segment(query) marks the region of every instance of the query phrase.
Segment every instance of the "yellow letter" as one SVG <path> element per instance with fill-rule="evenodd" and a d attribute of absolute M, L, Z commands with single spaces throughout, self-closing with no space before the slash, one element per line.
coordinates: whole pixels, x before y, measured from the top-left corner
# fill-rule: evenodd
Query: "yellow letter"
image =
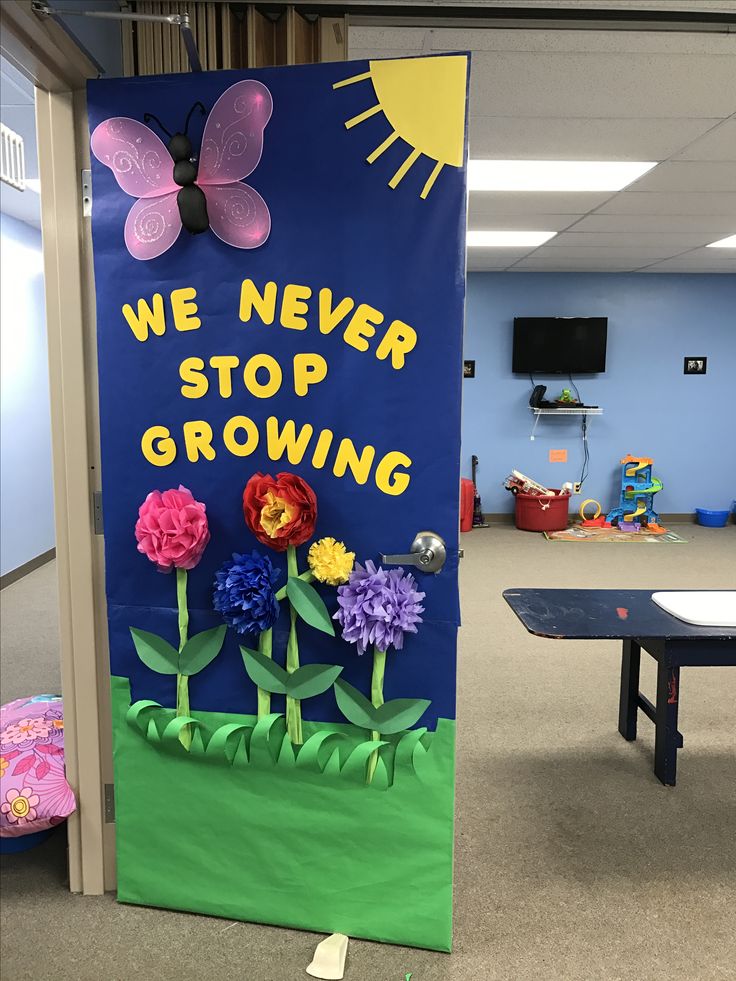
<path fill-rule="evenodd" d="M 211 445 L 213 434 L 211 426 L 207 422 L 201 421 L 188 421 L 183 424 L 183 431 L 186 450 L 188 460 L 193 463 L 199 459 L 200 454 L 210 461 L 217 455 Z"/>
<path fill-rule="evenodd" d="M 368 351 L 369 345 L 365 338 L 374 336 L 376 326 L 382 323 L 384 319 L 384 315 L 374 308 L 366 304 L 360 304 L 347 327 L 344 334 L 344 341 L 360 351 Z"/>
<path fill-rule="evenodd" d="M 248 279 L 242 282 L 239 313 L 241 321 L 248 323 L 251 319 L 254 308 L 264 324 L 272 324 L 275 318 L 275 311 L 277 296 L 277 287 L 275 282 L 268 282 L 261 297 L 252 280 Z"/>
<path fill-rule="evenodd" d="M 145 431 L 141 440 L 141 450 L 146 460 L 155 466 L 162 467 L 171 464 L 176 457 L 176 445 L 170 434 L 169 428 L 163 426 L 152 426 Z"/>
<path fill-rule="evenodd" d="M 294 360 L 294 383 L 295 391 L 298 396 L 306 396 L 309 386 L 321 382 L 327 376 L 327 362 L 321 355 L 317 354 L 304 353 L 295 355 Z"/>
<path fill-rule="evenodd" d="M 358 484 L 366 483 L 375 454 L 375 448 L 369 445 L 365 446 L 359 457 L 354 445 L 349 438 L 342 439 L 337 452 L 333 469 L 334 476 L 343 477 L 349 465 L 353 476 Z"/>
<path fill-rule="evenodd" d="M 211 367 L 218 371 L 219 393 L 222 398 L 229 398 L 232 394 L 232 370 L 240 364 L 238 356 L 231 356 L 223 355 L 221 356 L 212 356 L 209 362 Z"/>
<path fill-rule="evenodd" d="M 269 457 L 274 461 L 280 459 L 286 451 L 289 462 L 293 465 L 299 464 L 303 457 L 314 429 L 311 424 L 303 425 L 297 438 L 295 422 L 287 419 L 279 433 L 277 418 L 272 416 L 267 419 L 266 428 Z"/>
<path fill-rule="evenodd" d="M 231 418 L 226 422 L 223 431 L 223 442 L 230 453 L 236 456 L 243 457 L 247 456 L 254 452 L 259 442 L 259 433 L 255 423 L 251 418 L 239 415 Z M 235 434 L 238 429 L 243 429 L 246 434 L 246 442 L 240 443 L 235 438 Z"/>
<path fill-rule="evenodd" d="M 316 469 L 320 469 L 324 466 L 334 435 L 332 431 L 328 429 L 323 429 L 320 433 L 318 440 L 316 444 L 312 458 L 312 464 Z"/>
<path fill-rule="evenodd" d="M 278 363 L 272 356 L 265 354 L 251 356 L 244 368 L 244 382 L 249 392 L 259 398 L 268 398 L 274 395 L 280 389 L 282 381 L 282 372 Z M 257 371 L 264 367 L 269 373 L 269 381 L 265 384 L 260 384 L 257 379 Z"/>
<path fill-rule="evenodd" d="M 412 463 L 411 459 L 403 453 L 396 451 L 388 452 L 381 460 L 376 467 L 375 480 L 378 489 L 388 495 L 397 496 L 403 493 L 410 483 L 410 475 L 402 472 L 396 473 L 397 466 L 410 467 Z"/>
<path fill-rule="evenodd" d="M 332 291 L 327 288 L 322 288 L 319 294 L 319 320 L 321 333 L 328 334 L 351 312 L 355 304 L 351 298 L 345 297 L 333 310 L 332 305 Z"/>
<path fill-rule="evenodd" d="M 283 289 L 280 322 L 283 327 L 298 330 L 304 330 L 307 326 L 307 319 L 302 315 L 308 313 L 308 305 L 305 301 L 311 297 L 313 291 L 309 287 L 297 285 L 288 285 Z"/>
<path fill-rule="evenodd" d="M 202 397 L 207 393 L 209 386 L 209 382 L 206 375 L 202 374 L 205 364 L 201 358 L 193 357 L 185 359 L 180 366 L 179 372 L 181 378 L 186 384 L 181 386 L 181 393 L 184 397 L 193 399 Z"/>
<path fill-rule="evenodd" d="M 196 296 L 196 289 L 191 287 L 177 289 L 172 291 L 170 298 L 175 328 L 180 331 L 185 331 L 197 329 L 201 326 L 201 320 L 196 315 L 198 307 L 193 301 Z"/>
<path fill-rule="evenodd" d="M 389 326 L 376 351 L 377 358 L 383 360 L 391 354 L 393 368 L 398 369 L 402 368 L 405 362 L 405 356 L 415 347 L 417 340 L 416 330 L 399 320 L 394 320 Z"/>
<path fill-rule="evenodd" d="M 137 303 L 137 316 L 130 304 L 125 304 L 122 309 L 122 313 L 137 339 L 142 342 L 147 340 L 149 328 L 157 335 L 163 335 L 166 327 L 165 320 L 163 299 L 161 294 L 157 293 L 152 297 L 153 311 L 144 299 L 139 299 Z"/>

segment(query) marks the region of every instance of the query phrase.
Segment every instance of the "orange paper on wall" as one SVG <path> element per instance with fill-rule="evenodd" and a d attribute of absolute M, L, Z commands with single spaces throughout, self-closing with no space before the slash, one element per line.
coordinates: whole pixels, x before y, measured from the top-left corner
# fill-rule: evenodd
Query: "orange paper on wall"
<path fill-rule="evenodd" d="M 553 463 L 556 462 L 567 462 L 567 449 L 551 449 L 549 452 L 549 462 Z"/>

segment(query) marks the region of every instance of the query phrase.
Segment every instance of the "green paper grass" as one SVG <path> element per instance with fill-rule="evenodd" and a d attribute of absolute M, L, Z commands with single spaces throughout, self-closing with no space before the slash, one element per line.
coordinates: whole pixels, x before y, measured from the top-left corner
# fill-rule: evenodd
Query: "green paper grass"
<path fill-rule="evenodd" d="M 131 704 L 128 679 L 113 677 L 113 721 L 116 797 L 118 896 L 120 901 L 189 911 L 445 951 L 451 948 L 454 750 L 455 724 L 441 718 L 434 733 L 420 729 L 369 742 L 364 731 L 349 725 L 304 722 L 304 745 L 293 747 L 286 736 L 283 716 L 275 714 L 262 718 L 196 711 L 196 718 L 177 719 L 174 712 L 149 701 Z M 364 783 L 368 757 L 378 747 L 381 753 L 371 785 Z M 178 723 L 192 727 L 192 744 L 187 751 L 174 731 Z"/>

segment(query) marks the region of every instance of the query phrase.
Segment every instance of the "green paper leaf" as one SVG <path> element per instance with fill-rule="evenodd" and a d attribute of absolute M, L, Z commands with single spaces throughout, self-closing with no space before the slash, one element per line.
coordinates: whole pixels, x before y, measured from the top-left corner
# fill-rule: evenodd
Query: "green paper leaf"
<path fill-rule="evenodd" d="M 425 699 L 395 699 L 385 703 L 375 710 L 373 728 L 383 735 L 393 734 L 409 728 L 417 722 L 428 708 L 431 702 Z"/>
<path fill-rule="evenodd" d="M 379 740 L 371 740 L 360 744 L 352 751 L 348 759 L 342 768 L 341 775 L 349 779 L 363 783 L 366 777 L 366 771 L 368 760 L 374 750 L 379 750 L 383 747 L 389 745 L 387 742 Z"/>
<path fill-rule="evenodd" d="M 298 614 L 303 620 L 313 627 L 332 636 L 335 634 L 334 626 L 324 602 L 314 587 L 298 577 L 289 577 L 286 586 L 287 597 Z"/>
<path fill-rule="evenodd" d="M 414 769 L 413 759 L 413 755 L 415 748 L 421 739 L 427 732 L 426 726 L 421 728 L 409 731 L 404 734 L 397 744 L 394 763 L 395 768 L 405 767 L 410 770 Z"/>
<path fill-rule="evenodd" d="M 179 672 L 178 662 L 179 658 L 178 651 L 170 644 L 160 636 L 134 627 L 130 627 L 130 632 L 138 655 L 141 661 L 153 671 L 163 674 L 175 674 Z"/>
<path fill-rule="evenodd" d="M 374 722 L 375 709 L 369 700 L 353 686 L 339 677 L 334 684 L 336 700 L 339 708 L 342 713 L 351 723 L 365 729 L 375 729 Z"/>
<path fill-rule="evenodd" d="M 239 746 L 243 740 L 244 734 L 251 728 L 243 724 L 237 723 L 229 723 L 220 727 L 213 733 L 206 747 L 205 755 L 220 761 L 232 763 Z"/>
<path fill-rule="evenodd" d="M 289 696 L 301 700 L 318 695 L 330 688 L 342 671 L 342 666 L 336 665 L 308 664 L 299 668 L 288 676 L 286 683 L 286 691 Z"/>
<path fill-rule="evenodd" d="M 175 716 L 166 726 L 162 734 L 161 739 L 164 746 L 170 750 L 177 751 L 177 752 L 183 749 L 186 753 L 191 748 L 192 732 L 202 724 L 191 716 Z M 189 746 L 184 746 L 181 741 L 180 737 L 185 726 L 193 726 L 189 731 L 190 737 Z"/>
<path fill-rule="evenodd" d="M 272 766 L 277 762 L 285 735 L 286 730 L 284 717 L 277 713 L 273 713 L 258 720 L 251 736 L 250 751 L 250 757 L 251 763 L 264 767 Z"/>
<path fill-rule="evenodd" d="M 147 733 L 149 724 L 150 714 L 153 710 L 161 709 L 160 703 L 150 700 L 139 700 L 132 704 L 126 712 L 126 720 L 128 724 L 137 729 L 144 735 Z"/>
<path fill-rule="evenodd" d="M 201 632 L 190 638 L 184 646 L 179 656 L 179 672 L 184 675 L 189 676 L 196 674 L 203 669 L 219 654 L 224 641 L 227 628 L 225 624 Z"/>
<path fill-rule="evenodd" d="M 270 658 L 258 651 L 241 646 L 240 649 L 246 671 L 253 682 L 261 689 L 276 694 L 286 694 L 288 674 L 283 668 Z"/>

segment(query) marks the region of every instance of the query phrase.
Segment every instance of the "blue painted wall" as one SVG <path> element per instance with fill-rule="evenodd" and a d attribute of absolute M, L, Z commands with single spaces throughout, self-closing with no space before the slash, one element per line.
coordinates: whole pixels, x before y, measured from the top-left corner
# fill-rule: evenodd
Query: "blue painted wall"
<path fill-rule="evenodd" d="M 0 305 L 1 367 L 0 400 L 0 573 L 5 574 L 52 548 L 55 544 L 48 367 L 41 239 L 41 232 L 3 213 L 0 220 Z"/>
<path fill-rule="evenodd" d="M 476 377 L 463 382 L 463 474 L 470 476 L 470 454 L 480 457 L 478 480 L 484 512 L 512 511 L 512 497 L 500 484 L 513 467 L 554 488 L 579 478 L 582 461 L 580 419 L 540 418 L 534 441 L 529 441 L 533 418 L 529 408 L 530 378 L 511 373 L 513 317 L 517 316 L 608 316 L 607 372 L 575 378 L 585 403 L 601 405 L 604 415 L 589 419 L 590 469 L 583 496 L 597 498 L 606 510 L 614 505 L 618 495 L 620 458 L 630 452 L 651 456 L 665 487 L 654 500 L 659 512 L 688 512 L 699 507 L 727 508 L 736 496 L 736 276 L 727 275 L 609 274 L 585 273 L 473 273 L 469 274 L 464 357 L 476 360 Z M 708 356 L 706 376 L 684 376 L 684 356 Z M 570 384 L 558 376 L 535 376 L 535 382 L 547 385 L 549 399 Z M 549 449 L 568 449 L 568 463 L 549 463 Z"/>

